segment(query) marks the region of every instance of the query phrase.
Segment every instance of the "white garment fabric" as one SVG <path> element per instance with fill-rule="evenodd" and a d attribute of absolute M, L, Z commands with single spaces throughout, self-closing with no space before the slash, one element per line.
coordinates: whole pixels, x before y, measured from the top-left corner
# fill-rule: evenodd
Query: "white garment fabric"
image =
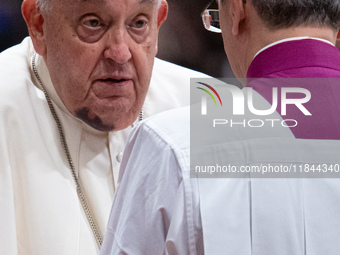
<path fill-rule="evenodd" d="M 222 255 L 249 254 L 264 255 L 339 254 L 340 250 L 340 178 L 252 178 L 252 173 L 245 173 L 243 178 L 190 178 L 190 152 L 200 153 L 203 162 L 214 157 L 235 165 L 278 164 L 316 164 L 326 163 L 339 164 L 340 141 L 295 139 L 289 128 L 278 128 L 271 131 L 259 128 L 253 129 L 236 128 L 227 130 L 224 137 L 207 130 L 201 134 L 207 139 L 204 147 L 190 148 L 190 108 L 186 107 L 158 114 L 141 123 L 132 133 L 127 145 L 121 167 L 117 191 L 100 255 L 132 254 L 197 254 Z M 266 106 L 262 109 L 268 109 L 269 103 L 256 94 L 258 102 Z M 275 112 L 274 119 L 282 119 Z"/>
<path fill-rule="evenodd" d="M 26 38 L 21 44 L 3 52 L 0 56 L 0 210 L 0 254 L 23 255 L 99 254 L 98 248 L 77 195 L 76 189 L 66 157 L 61 144 L 59 134 L 45 97 L 34 75 L 31 65 L 34 49 L 30 38 Z M 51 82 L 47 68 L 41 56 L 36 56 L 37 70 L 52 101 L 63 128 L 75 168 L 100 231 L 104 235 L 112 202 L 121 159 L 125 144 L 132 127 L 116 132 L 98 132 L 74 117 L 68 112 L 56 93 Z M 155 63 L 149 92 L 144 107 L 144 116 L 148 117 L 159 112 L 189 104 L 189 86 L 191 77 L 208 77 L 202 74 L 155 58 Z"/>

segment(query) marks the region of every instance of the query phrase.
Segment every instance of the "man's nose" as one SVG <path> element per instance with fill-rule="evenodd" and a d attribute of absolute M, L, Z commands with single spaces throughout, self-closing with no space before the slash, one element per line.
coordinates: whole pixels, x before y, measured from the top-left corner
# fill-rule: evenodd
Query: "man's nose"
<path fill-rule="evenodd" d="M 129 44 L 130 40 L 129 36 L 127 32 L 122 30 L 118 31 L 117 30 L 107 34 L 107 36 L 106 47 L 104 51 L 104 56 L 106 59 L 110 59 L 117 63 L 122 64 L 123 64 L 130 60 L 132 56 L 130 50 Z"/>

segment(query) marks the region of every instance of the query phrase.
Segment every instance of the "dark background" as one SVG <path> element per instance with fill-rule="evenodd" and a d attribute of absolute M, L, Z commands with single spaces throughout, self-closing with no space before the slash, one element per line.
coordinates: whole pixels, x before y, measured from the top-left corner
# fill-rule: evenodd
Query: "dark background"
<path fill-rule="evenodd" d="M 197 70 L 218 78 L 229 77 L 234 77 L 230 69 L 223 47 L 223 43 L 221 34 L 212 33 L 204 29 L 200 15 L 209 0 L 168 0 L 169 8 L 168 20 L 162 26 L 159 37 L 159 46 L 158 57 L 165 60 Z M 22 0 L 0 0 L 0 52 L 7 48 L 19 43 L 28 35 L 26 26 L 21 14 L 21 6 Z"/>

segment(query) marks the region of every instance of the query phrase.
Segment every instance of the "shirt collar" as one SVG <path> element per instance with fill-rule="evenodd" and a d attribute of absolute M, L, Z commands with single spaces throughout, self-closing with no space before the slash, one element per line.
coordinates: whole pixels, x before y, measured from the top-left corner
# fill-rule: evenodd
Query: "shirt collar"
<path fill-rule="evenodd" d="M 269 48 L 278 44 L 290 41 L 295 41 L 309 39 L 321 41 L 333 45 L 331 46 L 335 46 L 334 44 L 327 40 L 319 38 L 306 36 L 303 36 L 299 37 L 295 37 L 287 38 L 277 41 L 266 46 L 261 49 L 255 54 L 254 58 L 260 53 Z"/>
<path fill-rule="evenodd" d="M 293 40 L 277 43 L 259 53 L 253 60 L 248 69 L 247 74 L 247 78 L 262 78 L 272 76 L 286 70 L 294 70 L 307 67 L 322 67 L 335 70 L 340 70 L 340 54 L 338 49 L 332 44 L 328 42 L 326 43 L 321 40 L 314 40 L 309 38 L 305 38 L 300 40 Z M 309 74 L 308 77 L 314 77 L 314 74 Z"/>

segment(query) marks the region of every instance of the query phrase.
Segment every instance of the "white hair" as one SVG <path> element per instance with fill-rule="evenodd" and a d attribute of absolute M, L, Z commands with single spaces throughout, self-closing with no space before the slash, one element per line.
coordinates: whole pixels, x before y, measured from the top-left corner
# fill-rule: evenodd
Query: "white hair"
<path fill-rule="evenodd" d="M 51 0 L 36 0 L 36 6 L 40 8 L 41 11 L 45 12 L 50 11 L 52 7 Z M 162 0 L 158 0 L 158 7 L 162 6 L 161 5 Z"/>
<path fill-rule="evenodd" d="M 50 11 L 52 7 L 51 0 L 36 0 L 36 6 L 40 8 L 39 9 L 43 12 L 47 12 Z"/>

